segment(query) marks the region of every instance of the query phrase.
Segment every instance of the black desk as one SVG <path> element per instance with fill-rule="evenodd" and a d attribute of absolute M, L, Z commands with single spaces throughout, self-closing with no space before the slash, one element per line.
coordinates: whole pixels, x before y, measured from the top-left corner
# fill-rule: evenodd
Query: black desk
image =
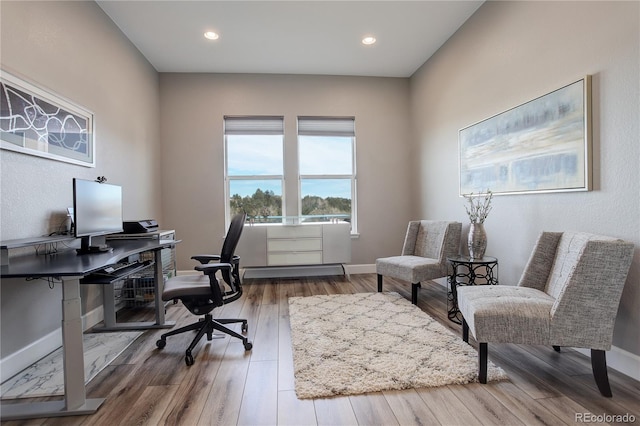
<path fill-rule="evenodd" d="M 7 265 L 0 266 L 0 276 L 3 278 L 54 277 L 62 280 L 62 322 L 64 385 L 64 397 L 63 401 L 37 402 L 18 404 L 2 404 L 0 416 L 1 421 L 19 419 L 93 414 L 104 401 L 105 398 L 87 399 L 85 387 L 80 290 L 80 279 L 92 272 L 117 263 L 123 259 L 144 252 L 153 251 L 155 255 L 156 303 L 156 323 L 160 326 L 165 325 L 164 312 L 161 295 L 164 284 L 160 251 L 179 242 L 174 240 L 142 239 L 138 240 L 110 240 L 109 245 L 114 248 L 112 252 L 93 254 L 77 255 L 74 249 L 47 255 L 27 255 L 12 257 Z"/>

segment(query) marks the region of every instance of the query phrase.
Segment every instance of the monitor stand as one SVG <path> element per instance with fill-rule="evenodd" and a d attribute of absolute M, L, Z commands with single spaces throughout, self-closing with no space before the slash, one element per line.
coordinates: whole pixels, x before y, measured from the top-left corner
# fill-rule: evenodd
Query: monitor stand
<path fill-rule="evenodd" d="M 77 254 L 81 255 L 86 254 L 90 254 L 110 252 L 114 249 L 106 244 L 106 236 L 82 236 L 81 239 L 81 247 L 78 249 L 76 249 Z"/>

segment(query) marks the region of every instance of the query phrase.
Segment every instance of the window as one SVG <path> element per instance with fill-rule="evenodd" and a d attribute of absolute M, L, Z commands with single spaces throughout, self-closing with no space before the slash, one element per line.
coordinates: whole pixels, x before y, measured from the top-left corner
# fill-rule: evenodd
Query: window
<path fill-rule="evenodd" d="M 299 156 L 286 156 L 291 164 L 284 165 L 286 146 L 295 148 L 293 137 L 285 143 L 284 118 L 273 116 L 225 116 L 224 121 L 225 165 L 225 198 L 227 225 L 234 214 L 245 211 L 252 223 L 284 223 L 285 214 L 296 217 L 305 222 L 350 221 L 352 233 L 357 233 L 356 218 L 355 122 L 353 117 L 338 118 L 324 117 L 298 117 L 297 147 Z M 289 192 L 295 192 L 296 176 L 285 176 L 285 170 L 298 170 L 297 211 L 285 211 L 285 179 L 290 182 L 287 186 Z M 295 198 L 289 201 L 289 209 L 296 210 Z"/>
<path fill-rule="evenodd" d="M 299 206 L 301 219 L 308 221 L 348 220 L 352 225 L 352 232 L 356 233 L 356 216 L 355 211 L 356 199 L 355 140 L 355 127 L 354 118 L 298 117 L 298 142 L 300 190 Z"/>
<path fill-rule="evenodd" d="M 284 134 L 283 117 L 260 116 L 242 117 L 226 116 L 224 120 L 225 150 L 226 214 L 229 223 L 231 217 L 237 213 L 245 211 L 249 220 L 258 223 L 270 223 L 281 222 L 283 213 L 283 172 L 284 168 L 283 143 Z"/>

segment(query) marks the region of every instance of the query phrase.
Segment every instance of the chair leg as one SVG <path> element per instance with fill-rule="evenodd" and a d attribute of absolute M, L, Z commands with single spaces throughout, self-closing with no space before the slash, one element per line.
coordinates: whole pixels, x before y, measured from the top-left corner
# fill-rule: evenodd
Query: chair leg
<path fill-rule="evenodd" d="M 606 359 L 606 354 L 604 350 L 599 350 L 591 349 L 591 357 L 592 369 L 595 380 L 599 390 L 602 395 L 606 397 L 612 397 L 612 394 L 608 378 Z"/>
<path fill-rule="evenodd" d="M 196 335 L 189 346 L 186 351 L 188 357 L 191 353 L 191 352 L 199 342 L 206 333 L 208 336 L 212 335 L 212 326 L 211 319 L 207 317 Z M 211 338 L 207 340 L 212 340 Z"/>
<path fill-rule="evenodd" d="M 467 323 L 465 319 L 463 317 L 462 332 L 462 337 L 464 342 L 468 343 L 469 332 L 469 328 Z"/>
<path fill-rule="evenodd" d="M 252 343 L 248 339 L 248 338 L 226 327 L 221 323 L 216 320 L 212 320 L 212 327 L 217 330 L 239 339 L 242 341 L 244 346 L 247 351 L 252 349 Z M 246 330 L 243 324 L 243 330 L 246 331 Z M 228 320 L 227 319 L 228 323 L 233 322 Z"/>
<path fill-rule="evenodd" d="M 194 359 L 192 351 L 206 333 L 208 342 L 212 340 L 214 330 L 217 330 L 242 340 L 244 346 L 247 351 L 252 350 L 252 343 L 244 336 L 224 326 L 223 324 L 242 323 L 242 332 L 246 333 L 248 329 L 247 319 L 220 319 L 214 320 L 211 314 L 205 314 L 204 318 L 202 318 L 197 322 L 166 333 L 162 334 L 156 344 L 159 349 L 163 349 L 166 345 L 166 338 L 173 335 L 195 330 L 198 332 L 185 352 L 185 361 L 188 367 L 194 364 Z"/>
<path fill-rule="evenodd" d="M 245 334 L 248 330 L 248 321 L 245 319 L 222 319 L 218 318 L 213 321 L 222 324 L 227 324 L 242 323 L 241 330 Z"/>
<path fill-rule="evenodd" d="M 380 274 L 378 274 L 377 277 L 377 282 L 378 292 L 382 292 L 383 282 L 383 276 Z"/>
<path fill-rule="evenodd" d="M 419 283 L 412 283 L 412 304 L 417 305 L 418 299 L 418 289 L 421 288 L 421 284 Z"/>
<path fill-rule="evenodd" d="M 488 343 L 479 343 L 478 349 L 479 359 L 479 382 L 483 384 L 487 384 L 487 361 Z"/>
<path fill-rule="evenodd" d="M 189 331 L 198 330 L 202 328 L 203 326 L 203 321 L 201 318 L 198 322 L 187 325 L 178 329 L 172 330 L 168 332 L 161 335 L 160 339 L 162 340 L 166 340 L 166 338 L 170 336 L 180 334 Z"/>
<path fill-rule="evenodd" d="M 208 340 L 212 340 L 213 327 L 211 314 L 206 314 L 204 318 L 200 318 L 199 321 L 169 332 L 162 334 L 156 344 L 159 349 L 163 349 L 166 345 L 166 341 L 167 337 L 191 331 L 197 331 L 196 335 L 187 349 L 185 353 L 185 360 L 188 367 L 194 363 L 192 351 L 206 333 Z"/>

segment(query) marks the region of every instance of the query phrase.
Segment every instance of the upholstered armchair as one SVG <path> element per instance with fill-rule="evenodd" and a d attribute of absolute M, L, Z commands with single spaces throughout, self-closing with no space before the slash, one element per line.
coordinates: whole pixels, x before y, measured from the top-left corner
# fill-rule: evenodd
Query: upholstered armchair
<path fill-rule="evenodd" d="M 382 292 L 383 284 L 383 276 L 392 277 L 404 281 L 410 282 L 412 286 L 412 303 L 417 305 L 418 291 L 422 281 L 434 279 L 447 276 L 449 268 L 447 258 L 458 255 L 460 242 L 462 224 L 457 222 L 421 220 L 409 222 L 406 233 L 401 256 L 382 258 L 376 259 L 376 268 L 378 283 L 378 292 Z"/>
<path fill-rule="evenodd" d="M 494 286 L 469 286 L 457 288 L 458 305 L 463 317 L 463 341 L 468 342 L 469 330 L 478 342 L 479 366 L 479 381 L 486 384 L 488 343 L 508 343 L 552 346 L 558 353 L 561 346 L 591 349 L 591 360 L 594 377 L 601 394 L 608 397 L 612 395 L 608 379 L 605 351 L 611 348 L 614 325 L 622 292 L 634 253 L 634 244 L 617 239 L 585 233 L 567 232 L 543 232 L 539 237 L 521 278 L 517 286 L 498 285 Z"/>

